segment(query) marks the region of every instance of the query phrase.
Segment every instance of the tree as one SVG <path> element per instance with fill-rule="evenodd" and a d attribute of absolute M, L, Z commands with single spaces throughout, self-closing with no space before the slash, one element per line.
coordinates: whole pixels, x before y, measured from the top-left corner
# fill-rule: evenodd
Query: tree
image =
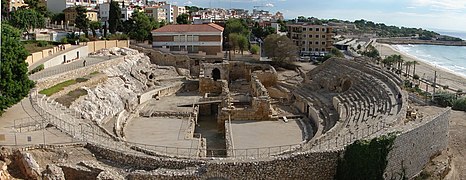
<path fill-rule="evenodd" d="M 242 55 L 243 55 L 244 50 L 247 50 L 249 46 L 249 42 L 247 38 L 243 35 L 238 36 L 238 40 L 237 38 L 238 43 L 237 43 Z"/>
<path fill-rule="evenodd" d="M 260 46 L 255 44 L 251 46 L 250 50 L 251 54 L 258 54 L 260 50 Z"/>
<path fill-rule="evenodd" d="M 292 41 L 292 40 L 285 36 L 281 36 L 276 34 L 272 34 L 272 35 L 267 36 L 264 41 L 264 48 L 265 52 L 268 57 L 272 58 L 272 60 L 281 62 L 284 61 L 288 61 L 292 59 L 296 59 L 296 58 L 298 54 L 298 48 Z"/>
<path fill-rule="evenodd" d="M 121 25 L 121 9 L 117 1 L 111 1 L 110 6 L 109 12 L 108 27 L 109 31 L 113 34 L 117 32 L 118 29 Z"/>
<path fill-rule="evenodd" d="M 57 22 L 56 23 L 61 25 L 61 24 L 65 22 L 65 14 L 63 13 L 56 13 L 58 14 L 53 14 L 51 17 L 51 22 L 53 23 Z"/>
<path fill-rule="evenodd" d="M 88 30 L 90 21 L 87 17 L 87 10 L 85 7 L 81 6 L 76 6 L 75 9 L 76 11 L 75 26 L 79 29 L 85 33 L 86 37 L 88 37 Z"/>
<path fill-rule="evenodd" d="M 32 9 L 21 9 L 16 11 L 11 15 L 10 24 L 11 24 L 15 27 L 20 29 L 25 32 L 28 32 L 37 28 L 41 28 L 45 27 L 45 20 L 44 16 L 37 12 L 36 10 Z"/>
<path fill-rule="evenodd" d="M 252 32 L 254 35 L 255 36 L 261 39 L 263 39 L 268 36 L 268 35 L 273 34 L 276 32 L 275 28 L 269 26 L 264 28 L 263 28 L 256 22 L 253 28 L 252 27 Z"/>
<path fill-rule="evenodd" d="M 6 24 L 2 24 L 2 28 L 1 39 L 2 37 L 1 46 L 2 51 L 1 58 L 2 60 L 0 66 L 0 115 L 6 108 L 10 107 L 18 102 L 26 96 L 34 85 L 33 81 L 29 80 L 27 74 L 28 66 L 25 60 L 29 53 L 26 50 L 20 40 L 21 31 L 11 26 Z"/>
<path fill-rule="evenodd" d="M 413 77 L 414 77 L 416 70 L 416 65 L 418 65 L 420 64 L 416 61 L 412 61 L 413 69 Z"/>
<path fill-rule="evenodd" d="M 47 12 L 47 7 L 39 3 L 39 0 L 24 0 L 25 3 L 28 4 L 27 8 L 30 9 L 36 10 L 37 12 L 41 14 L 45 17 L 51 17 L 52 14 L 48 11 Z M 25 5 L 24 8 L 26 8 Z"/>
<path fill-rule="evenodd" d="M 143 41 L 149 38 L 151 34 L 152 29 L 157 25 L 152 21 L 150 19 L 146 14 L 138 11 L 134 11 L 131 18 L 124 22 L 124 29 L 125 33 L 127 33 L 131 39 L 134 39 L 138 41 Z"/>
<path fill-rule="evenodd" d="M 9 0 L 1 0 L 1 13 L 2 17 L 7 17 L 8 15 L 9 10 L 8 8 Z"/>
<path fill-rule="evenodd" d="M 177 25 L 178 24 L 188 24 L 188 21 L 189 15 L 184 13 L 180 15 L 176 18 Z"/>
<path fill-rule="evenodd" d="M 235 52 L 237 48 L 238 50 L 239 46 L 238 42 L 239 36 L 239 34 L 235 33 L 231 33 L 230 35 L 229 33 L 228 41 L 229 39 L 230 50 L 233 50 Z"/>
<path fill-rule="evenodd" d="M 94 38 L 95 36 L 96 38 L 96 30 L 101 28 L 102 27 L 100 22 L 96 21 L 93 21 L 89 23 L 89 27 L 91 30 Z"/>

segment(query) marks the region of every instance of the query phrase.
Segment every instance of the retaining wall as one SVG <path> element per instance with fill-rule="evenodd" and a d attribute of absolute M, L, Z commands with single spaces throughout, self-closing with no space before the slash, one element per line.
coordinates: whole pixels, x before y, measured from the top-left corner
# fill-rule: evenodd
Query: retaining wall
<path fill-rule="evenodd" d="M 65 62 L 72 61 L 72 60 L 84 58 L 88 56 L 88 50 L 87 46 L 83 46 L 72 50 L 65 53 L 61 53 L 61 54 L 48 60 L 49 61 L 44 62 L 44 68 L 48 68 L 62 64 Z"/>
<path fill-rule="evenodd" d="M 424 167 L 430 160 L 432 156 L 444 150 L 448 147 L 448 137 L 449 121 L 451 109 L 447 109 L 442 112 L 431 120 L 412 127 L 407 129 L 395 139 L 392 151 L 389 152 L 388 157 L 388 163 L 385 172 L 385 179 L 403 179 L 399 176 L 403 173 L 403 168 L 406 177 L 410 178 L 421 172 Z"/>

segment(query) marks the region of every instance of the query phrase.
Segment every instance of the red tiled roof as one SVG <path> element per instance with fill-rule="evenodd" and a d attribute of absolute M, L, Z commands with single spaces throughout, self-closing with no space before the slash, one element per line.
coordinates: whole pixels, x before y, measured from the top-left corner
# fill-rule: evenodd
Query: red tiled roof
<path fill-rule="evenodd" d="M 183 24 L 177 25 L 167 25 L 155 30 L 152 31 L 154 32 L 220 32 L 218 31 L 223 32 L 224 28 L 216 24 L 212 23 L 208 24 L 190 25 Z"/>

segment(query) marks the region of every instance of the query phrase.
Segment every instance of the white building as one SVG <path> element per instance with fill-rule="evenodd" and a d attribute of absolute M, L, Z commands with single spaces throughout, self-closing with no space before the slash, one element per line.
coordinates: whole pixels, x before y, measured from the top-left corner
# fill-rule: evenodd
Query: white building
<path fill-rule="evenodd" d="M 53 13 L 59 13 L 63 12 L 63 10 L 69 7 L 77 6 L 78 5 L 90 7 L 94 8 L 96 7 L 98 3 L 103 3 L 104 0 L 47 0 L 47 10 L 48 10 Z"/>
<path fill-rule="evenodd" d="M 172 23 L 176 22 L 176 19 L 174 17 L 175 9 L 174 11 L 175 6 L 168 4 L 166 4 L 161 7 L 165 10 L 166 16 L 166 22 L 168 23 Z"/>
<path fill-rule="evenodd" d="M 133 11 L 134 13 L 134 8 L 130 7 L 125 7 L 121 9 L 121 20 L 124 21 L 129 20 L 127 19 L 131 18 Z"/>
<path fill-rule="evenodd" d="M 109 17 L 110 4 L 108 3 L 104 3 L 99 5 L 99 13 L 100 21 L 103 22 L 107 21 Z"/>

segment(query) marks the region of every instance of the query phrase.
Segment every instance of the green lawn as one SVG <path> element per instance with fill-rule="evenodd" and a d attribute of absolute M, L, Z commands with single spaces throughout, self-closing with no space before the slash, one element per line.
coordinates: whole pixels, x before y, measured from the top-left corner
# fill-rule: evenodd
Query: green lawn
<path fill-rule="evenodd" d="M 44 89 L 38 92 L 41 94 L 43 94 L 47 96 L 50 96 L 64 89 L 64 88 L 77 83 L 76 79 L 72 79 L 72 80 L 65 81 L 55 85 L 47 89 Z"/>
<path fill-rule="evenodd" d="M 43 94 L 47 96 L 50 96 L 54 94 L 63 90 L 67 87 L 75 84 L 88 81 L 89 79 L 98 74 L 100 73 L 98 72 L 97 71 L 83 77 L 78 78 L 62 82 L 51 87 L 43 90 L 39 91 L 40 94 Z"/>
<path fill-rule="evenodd" d="M 36 41 L 32 40 L 30 41 L 22 41 L 24 46 L 29 53 L 33 53 L 38 52 L 43 50 L 52 48 L 58 45 L 60 43 L 54 42 L 43 41 L 44 45 L 45 43 L 46 45 L 42 47 L 40 47 L 39 42 L 41 41 Z"/>

